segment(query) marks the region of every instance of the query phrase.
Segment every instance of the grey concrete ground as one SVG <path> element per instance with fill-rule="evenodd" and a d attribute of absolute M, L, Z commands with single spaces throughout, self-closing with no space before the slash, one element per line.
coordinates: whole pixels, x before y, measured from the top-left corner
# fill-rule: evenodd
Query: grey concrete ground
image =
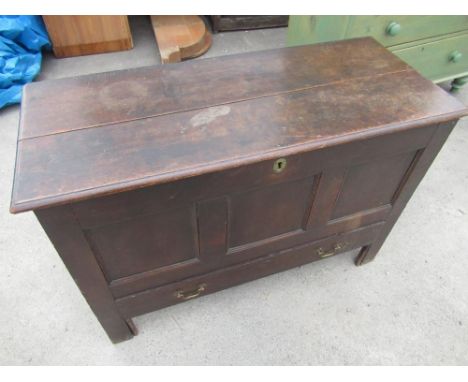
<path fill-rule="evenodd" d="M 110 343 L 32 213 L 13 216 L 8 213 L 19 111 L 16 105 L 0 112 L 0 364 L 30 365 L 130 365 L 141 364 L 164 365 L 265 365 L 314 364 L 331 365 L 418 364 L 467 365 L 468 359 L 468 119 L 459 123 L 421 184 L 374 262 L 363 267 L 354 267 L 351 253 L 278 274 L 140 317 L 135 320 L 141 334 L 132 340 L 115 346 Z M 160 63 L 149 24 L 144 18 L 132 19 L 135 47 L 132 51 L 58 60 L 46 56 L 40 80 Z M 204 57 L 285 46 L 285 29 L 216 34 L 212 50 Z M 468 87 L 457 96 L 468 104 Z"/>

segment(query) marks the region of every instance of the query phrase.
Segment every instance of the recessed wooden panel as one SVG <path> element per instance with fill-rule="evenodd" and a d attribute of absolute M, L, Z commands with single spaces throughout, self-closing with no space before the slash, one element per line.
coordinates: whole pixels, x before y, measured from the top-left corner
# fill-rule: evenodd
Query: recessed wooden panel
<path fill-rule="evenodd" d="M 311 203 L 310 197 L 312 189 L 313 177 L 293 182 L 289 182 L 269 187 L 246 192 L 232 196 L 230 207 L 230 221 L 229 242 L 231 248 L 277 236 L 302 228 L 304 224 L 304 219 Z"/>
<path fill-rule="evenodd" d="M 194 227 L 195 218 L 192 209 L 182 208 L 162 214 L 145 216 L 108 225 L 86 231 L 86 234 L 109 281 L 139 273 L 175 264 L 195 258 L 198 252 Z"/>
<path fill-rule="evenodd" d="M 334 219 L 375 208 L 392 203 L 392 199 L 417 152 L 411 152 L 392 157 L 374 160 L 368 163 L 359 164 L 348 169 L 342 188 L 336 202 L 332 217 Z"/>

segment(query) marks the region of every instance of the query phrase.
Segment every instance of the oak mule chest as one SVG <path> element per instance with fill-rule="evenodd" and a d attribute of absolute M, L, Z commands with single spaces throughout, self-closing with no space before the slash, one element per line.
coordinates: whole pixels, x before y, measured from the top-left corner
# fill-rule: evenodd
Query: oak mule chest
<path fill-rule="evenodd" d="M 34 83 L 24 88 L 11 212 L 33 211 L 111 340 L 117 342 L 129 339 L 137 333 L 131 317 L 362 246 L 357 265 L 371 261 L 458 119 L 468 112 L 463 105 L 370 38 L 359 39 L 214 58 L 165 66 L 148 67 Z"/>

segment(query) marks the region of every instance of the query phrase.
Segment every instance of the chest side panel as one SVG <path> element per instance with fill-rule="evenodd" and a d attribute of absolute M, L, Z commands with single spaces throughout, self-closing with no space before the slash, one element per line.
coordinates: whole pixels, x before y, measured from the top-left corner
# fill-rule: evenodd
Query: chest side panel
<path fill-rule="evenodd" d="M 347 168 L 332 214 L 332 219 L 336 219 L 364 211 L 390 206 L 393 198 L 397 191 L 418 151 L 410 151 L 410 152 L 399 154 L 393 157 L 383 158 L 370 162 L 361 163 Z"/>
<path fill-rule="evenodd" d="M 196 262 L 198 255 L 198 244 L 196 232 L 196 216 L 193 208 L 181 207 L 163 213 L 139 216 L 132 219 L 120 221 L 91 229 L 85 231 L 88 239 L 109 280 L 113 280 L 147 271 L 147 270 L 163 268 L 175 264 Z"/>

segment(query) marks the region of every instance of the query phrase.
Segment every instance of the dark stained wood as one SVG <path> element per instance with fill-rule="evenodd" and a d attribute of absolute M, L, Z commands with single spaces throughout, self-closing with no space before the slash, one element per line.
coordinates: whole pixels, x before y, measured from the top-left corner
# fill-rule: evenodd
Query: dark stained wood
<path fill-rule="evenodd" d="M 271 28 L 274 27 L 284 27 L 288 25 L 289 16 L 281 15 L 254 15 L 250 16 L 246 15 L 226 15 L 224 16 L 210 16 L 213 28 L 213 32 L 238 30 L 249 29 Z"/>
<path fill-rule="evenodd" d="M 272 171 L 273 161 L 262 161 L 252 165 L 239 167 L 226 171 L 201 175 L 166 184 L 139 189 L 132 192 L 121 193 L 75 203 L 73 207 L 76 215 L 82 226 L 87 228 L 146 214 L 157 213 L 177 207 L 183 204 L 189 206 L 199 199 L 214 198 L 230 193 L 234 193 L 314 176 L 322 172 L 325 162 L 329 168 L 341 168 L 343 164 L 356 165 L 384 157 L 397 155 L 423 148 L 427 145 L 436 128 L 430 126 L 422 128 L 407 130 L 396 135 L 390 134 L 349 143 L 345 146 L 340 145 L 324 149 L 311 151 L 306 153 L 287 157 L 287 170 L 279 174 Z M 327 207 L 323 205 L 313 215 L 317 215 Z M 330 216 L 332 212 L 333 203 L 327 210 Z M 334 190 L 330 189 L 322 191 L 327 195 Z M 326 174 L 330 174 L 332 170 L 328 170 Z"/>
<path fill-rule="evenodd" d="M 195 233 L 195 215 L 191 208 L 179 208 L 163 214 L 138 216 L 131 220 L 127 220 L 94 228 L 85 231 L 87 238 L 95 252 L 105 273 L 110 281 L 142 272 L 148 269 L 160 268 L 172 264 L 196 259 L 198 253 Z"/>
<path fill-rule="evenodd" d="M 370 245 L 364 246 L 356 260 L 356 265 L 363 265 L 373 260 L 381 247 L 416 188 L 419 183 L 423 178 L 435 158 L 453 129 L 457 121 L 452 122 L 441 124 L 435 132 L 430 142 L 425 149 L 418 152 L 417 160 L 414 161 L 393 198 L 393 207 L 389 215 L 386 220 L 386 224 L 374 242 Z"/>
<path fill-rule="evenodd" d="M 338 173 L 344 174 L 343 162 L 350 166 L 357 167 L 370 160 L 377 162 L 379 158 L 415 152 L 426 145 L 434 132 L 433 126 L 420 129 L 413 129 L 394 135 L 380 137 L 294 156 L 288 158 L 287 170 L 279 174 L 272 172 L 273 161 L 269 161 L 224 172 L 201 176 L 163 185 L 76 203 L 72 207 L 81 225 L 87 232 L 102 231 L 102 227 L 118 227 L 131 229 L 144 218 L 157 222 L 166 219 L 167 214 L 180 215 L 179 208 L 187 209 L 201 199 L 209 199 L 198 203 L 197 212 L 198 234 L 200 253 L 198 260 L 177 262 L 161 267 L 155 267 L 156 263 L 173 251 L 173 246 L 164 247 L 165 254 L 158 249 L 158 256 L 153 258 L 151 251 L 159 247 L 148 239 L 144 250 L 144 240 L 135 244 L 128 240 L 129 247 L 124 250 L 130 253 L 138 246 L 139 250 L 132 261 L 141 260 L 140 252 L 148 253 L 145 272 L 137 273 L 129 277 L 117 278 L 108 276 L 114 295 L 119 296 L 163 284 L 174 278 L 182 278 L 209 271 L 220 265 L 228 265 L 247 260 L 322 237 L 353 229 L 384 220 L 390 210 L 375 207 L 341 219 L 332 219 L 334 202 L 340 189 L 342 180 L 332 187 L 327 185 L 327 180 L 333 172 L 330 168 L 321 176 L 325 162 L 336 168 L 340 164 Z M 172 236 L 172 224 L 165 227 L 158 225 L 159 235 Z M 179 221 L 181 229 L 189 225 L 189 215 L 184 221 Z M 249 213 L 257 217 L 254 224 L 250 224 Z M 290 215 L 283 219 L 280 210 L 285 210 Z M 303 229 L 309 219 L 313 222 L 307 229 Z M 244 237 L 242 243 L 236 242 L 235 237 Z M 236 200 L 244 201 L 244 205 L 236 206 Z M 245 216 L 240 224 L 236 219 L 241 215 Z M 225 253 L 229 255 L 222 259 L 219 255 Z M 123 232 L 122 236 L 127 237 L 129 232 Z M 118 249 L 123 250 L 121 242 Z"/>
<path fill-rule="evenodd" d="M 333 46 L 326 44 L 288 48 L 184 62 L 177 65 L 163 65 L 88 75 L 71 78 L 32 83 L 25 86 L 22 101 L 24 106 L 20 124 L 20 139 L 36 137 L 56 133 L 133 120 L 183 111 L 201 109 L 222 104 L 272 95 L 339 81 L 407 70 L 408 66 L 373 40 L 368 38 L 338 43 Z"/>
<path fill-rule="evenodd" d="M 302 229 L 304 218 L 304 213 L 308 210 L 307 206 L 310 205 L 313 182 L 314 178 L 307 178 L 296 181 L 284 183 L 277 185 L 244 192 L 230 196 L 230 224 L 229 248 L 237 247 Z M 256 216 L 256 224 L 251 224 L 252 216 Z"/>
<path fill-rule="evenodd" d="M 333 210 L 332 218 L 336 219 L 362 211 L 390 204 L 394 196 L 405 173 L 408 169 L 417 152 L 410 152 L 397 155 L 392 157 L 357 165 L 347 169 L 347 171 L 341 187 L 340 193 L 337 197 Z"/>
<path fill-rule="evenodd" d="M 116 309 L 113 297 L 107 287 L 107 282 L 87 241 L 69 206 L 61 206 L 38 211 L 34 211 L 38 219 L 45 229 L 46 233 L 68 269 L 94 313 L 113 342 L 120 342 L 134 337 L 130 326 L 134 326 L 130 319 L 124 320 Z"/>
<path fill-rule="evenodd" d="M 456 99 L 448 98 L 444 91 L 429 82 L 422 81 L 416 72 L 406 71 L 398 73 L 342 82 L 270 97 L 263 97 L 202 110 L 175 113 L 95 128 L 90 128 L 19 141 L 13 194 L 12 211 L 19 212 L 34 208 L 63 203 L 160 183 L 249 164 L 264 159 L 285 156 L 348 141 L 362 134 L 369 137 L 388 131 L 397 131 L 409 128 L 416 123 L 434 123 L 461 115 L 466 110 Z M 335 115 L 347 115 L 345 124 Z"/>
<path fill-rule="evenodd" d="M 148 290 L 116 300 L 116 305 L 123 317 L 133 317 L 139 315 L 177 303 L 185 301 L 174 293 L 179 290 L 195 290 L 202 284 L 207 285 L 200 295 L 205 295 L 231 286 L 249 281 L 291 268 L 321 259 L 317 249 L 321 248 L 325 251 L 331 251 L 336 244 L 343 245 L 341 249 L 332 251 L 336 254 L 358 247 L 364 246 L 373 240 L 384 223 L 379 223 L 375 225 L 322 240 L 287 249 L 252 261 L 229 267 L 197 277 L 191 278 L 158 288 Z"/>
<path fill-rule="evenodd" d="M 145 68 L 38 84 L 27 89 L 23 106 L 11 208 L 13 213 L 33 209 L 88 302 L 113 342 L 129 339 L 137 331 L 131 320 L 136 315 L 362 246 L 357 265 L 372 260 L 459 117 L 467 113 L 467 109 L 447 93 L 430 83 L 368 38 L 309 47 L 290 48 L 159 68 Z M 283 164 L 279 172 L 276 165 L 278 159 Z"/>
<path fill-rule="evenodd" d="M 199 256 L 202 260 L 207 260 L 211 262 L 217 262 L 222 258 L 218 255 L 225 253 L 227 249 L 229 214 L 229 199 L 225 197 L 215 199 L 207 200 L 197 203 L 197 226 L 199 245 Z"/>

